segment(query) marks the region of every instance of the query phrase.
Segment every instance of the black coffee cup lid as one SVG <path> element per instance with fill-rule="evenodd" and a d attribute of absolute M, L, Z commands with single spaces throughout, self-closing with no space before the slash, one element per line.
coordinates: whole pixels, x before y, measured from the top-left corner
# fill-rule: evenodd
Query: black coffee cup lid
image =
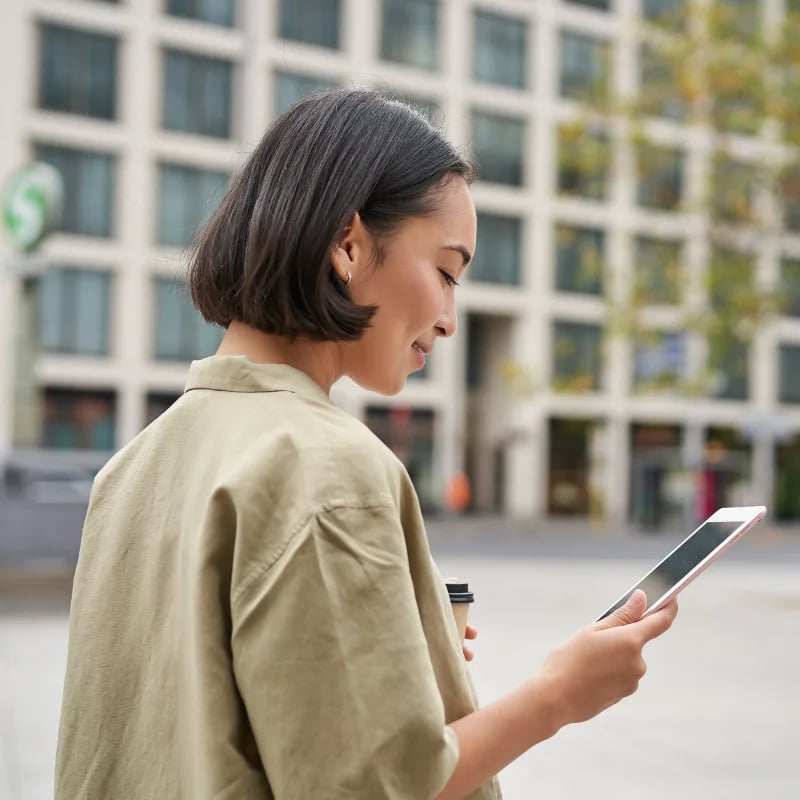
<path fill-rule="evenodd" d="M 446 583 L 451 603 L 474 603 L 474 594 L 470 592 L 468 583 L 457 583 L 450 582 Z"/>

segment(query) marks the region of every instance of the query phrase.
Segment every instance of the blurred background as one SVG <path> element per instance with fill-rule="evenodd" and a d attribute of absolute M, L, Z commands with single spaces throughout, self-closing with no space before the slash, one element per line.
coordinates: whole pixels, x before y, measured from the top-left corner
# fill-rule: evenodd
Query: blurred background
<path fill-rule="evenodd" d="M 766 504 L 771 512 L 762 534 L 766 561 L 793 561 L 800 520 L 800 2 L 794 0 L 240 0 L 8 0 L 0 4 L 0 52 L 6 67 L 0 85 L 0 179 L 4 237 L 0 246 L 0 608 L 46 610 L 40 619 L 56 626 L 54 660 L 62 659 L 69 581 L 92 477 L 107 459 L 180 396 L 189 362 L 213 353 L 222 334 L 195 313 L 181 287 L 187 247 L 270 120 L 308 92 L 332 86 L 376 86 L 412 104 L 477 160 L 481 173 L 473 191 L 479 215 L 478 251 L 459 291 L 459 336 L 439 343 L 429 365 L 395 398 L 378 397 L 345 380 L 333 388 L 334 401 L 364 420 L 406 463 L 443 553 L 461 536 L 477 554 L 652 556 L 720 505 Z M 38 628 L 17 617 L 9 642 Z M 20 676 L 42 657 L 35 648 L 17 666 Z M 40 676 L 57 701 L 60 675 Z M 534 551 L 519 544 L 533 535 L 550 537 Z M 60 578 L 37 583 L 51 565 Z M 555 569 L 554 586 L 570 579 Z"/>

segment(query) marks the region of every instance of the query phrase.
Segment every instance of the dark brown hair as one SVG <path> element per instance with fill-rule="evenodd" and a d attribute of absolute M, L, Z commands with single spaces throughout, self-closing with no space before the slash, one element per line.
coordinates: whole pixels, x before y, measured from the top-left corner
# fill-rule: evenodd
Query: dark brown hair
<path fill-rule="evenodd" d="M 207 321 L 225 327 L 234 320 L 292 339 L 300 335 L 333 342 L 360 338 L 377 308 L 356 305 L 330 264 L 331 251 L 356 212 L 379 244 L 392 234 L 405 219 L 435 212 L 437 190 L 454 174 L 472 181 L 473 168 L 433 125 L 411 107 L 376 91 L 353 89 L 324 92 L 305 98 L 275 120 L 232 183 L 228 193 L 199 237 L 189 268 L 188 285 L 194 303 Z"/>

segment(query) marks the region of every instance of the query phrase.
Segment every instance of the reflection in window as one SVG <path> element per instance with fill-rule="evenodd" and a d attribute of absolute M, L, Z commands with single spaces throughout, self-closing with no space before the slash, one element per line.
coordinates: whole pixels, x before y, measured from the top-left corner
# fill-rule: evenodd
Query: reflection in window
<path fill-rule="evenodd" d="M 474 258 L 466 273 L 471 281 L 516 285 L 520 284 L 521 222 L 519 218 L 498 215 L 480 212 L 478 216 L 478 233 Z"/>
<path fill-rule="evenodd" d="M 680 203 L 682 197 L 684 154 L 679 150 L 663 148 L 647 145 L 640 148 L 637 157 L 638 184 L 637 201 L 640 206 L 662 210 L 676 210 Z"/>
<path fill-rule="evenodd" d="M 231 109 L 233 65 L 230 61 L 166 49 L 164 58 L 163 125 L 165 129 L 221 138 L 229 138 L 231 131 Z"/>
<path fill-rule="evenodd" d="M 281 0 L 280 15 L 280 38 L 298 41 L 332 49 L 339 49 L 340 9 L 340 0 Z"/>
<path fill-rule="evenodd" d="M 779 348 L 780 381 L 779 400 L 784 403 L 800 403 L 800 345 L 782 344 Z"/>
<path fill-rule="evenodd" d="M 474 62 L 474 77 L 478 80 L 515 87 L 524 87 L 526 68 L 526 48 L 527 26 L 525 20 L 479 11 L 474 13 L 475 37 Z"/>
<path fill-rule="evenodd" d="M 155 281 L 155 342 L 154 355 L 157 360 L 188 361 L 204 358 L 213 355 L 220 343 L 223 331 L 216 326 L 207 324 L 190 302 L 185 288 L 174 280 L 158 277 Z"/>
<path fill-rule="evenodd" d="M 65 147 L 38 145 L 36 149 L 36 159 L 55 167 L 61 174 L 64 187 L 64 202 L 60 231 L 86 236 L 111 237 L 114 202 L 115 159 L 110 155 Z"/>
<path fill-rule="evenodd" d="M 605 94 L 608 82 L 609 46 L 607 42 L 581 34 L 564 31 L 561 35 L 560 93 L 562 97 L 573 99 L 588 99 L 594 96 Z"/>
<path fill-rule="evenodd" d="M 603 277 L 605 238 L 604 232 L 600 230 L 559 225 L 556 230 L 556 290 L 561 291 L 597 295 L 603 292 Z"/>
<path fill-rule="evenodd" d="M 553 361 L 552 365 L 553 387 L 556 391 L 580 393 L 601 390 L 601 328 L 595 324 L 559 321 L 554 323 L 553 332 Z"/>
<path fill-rule="evenodd" d="M 116 116 L 115 105 L 117 62 L 117 41 L 115 37 L 54 25 L 46 24 L 41 26 L 40 37 L 39 108 L 105 119 L 112 119 Z"/>
<path fill-rule="evenodd" d="M 783 308 L 783 313 L 789 316 L 800 317 L 800 260 L 788 259 L 784 259 L 781 263 L 781 291 L 784 303 Z"/>
<path fill-rule="evenodd" d="M 722 342 L 710 343 L 709 362 L 709 368 L 712 375 L 712 396 L 718 399 L 737 400 L 747 400 L 749 393 L 749 360 L 750 348 L 747 343 L 733 339 Z"/>
<path fill-rule="evenodd" d="M 38 317 L 41 344 L 46 352 L 98 356 L 107 355 L 109 348 L 109 309 L 111 276 L 106 272 L 68 268 L 59 268 L 46 271 L 41 280 L 38 297 Z"/>
<path fill-rule="evenodd" d="M 90 391 L 54 388 L 45 388 L 43 395 L 43 411 L 42 446 L 46 448 L 112 451 L 115 447 L 115 396 L 112 392 Z"/>
<path fill-rule="evenodd" d="M 224 195 L 227 186 L 228 176 L 223 172 L 172 164 L 162 164 L 160 171 L 160 198 L 159 243 L 174 246 L 182 246 L 191 242 L 197 230 L 208 221 Z"/>
<path fill-rule="evenodd" d="M 639 103 L 642 111 L 646 114 L 663 117 L 681 122 L 686 116 L 685 103 L 676 88 L 679 78 L 677 65 L 668 57 L 664 49 L 646 44 L 640 49 L 640 86 Z"/>
<path fill-rule="evenodd" d="M 167 0 L 167 14 L 227 27 L 234 26 L 235 0 Z"/>
<path fill-rule="evenodd" d="M 578 196 L 594 200 L 606 199 L 611 160 L 611 152 L 607 135 L 602 131 L 564 125 L 558 129 L 558 188 L 560 193 Z"/>
<path fill-rule="evenodd" d="M 681 298 L 682 273 L 681 258 L 681 244 L 674 241 L 644 237 L 637 237 L 635 247 L 635 296 L 638 301 L 647 304 L 677 304 Z"/>
<path fill-rule="evenodd" d="M 438 0 L 383 0 L 381 47 L 381 55 L 384 60 L 397 62 L 426 69 L 435 69 L 438 64 L 438 37 L 439 5 Z"/>
<path fill-rule="evenodd" d="M 479 167 L 479 176 L 482 180 L 518 186 L 523 184 L 523 148 L 525 123 L 518 119 L 479 112 L 473 112 L 473 141 L 475 154 Z"/>
<path fill-rule="evenodd" d="M 338 83 L 332 78 L 279 71 L 275 75 L 275 112 L 278 116 L 307 95 L 334 88 Z"/>
<path fill-rule="evenodd" d="M 655 391 L 674 388 L 686 375 L 687 363 L 687 345 L 685 335 L 681 333 L 654 331 L 649 331 L 637 337 L 634 346 L 634 386 L 639 391 Z"/>

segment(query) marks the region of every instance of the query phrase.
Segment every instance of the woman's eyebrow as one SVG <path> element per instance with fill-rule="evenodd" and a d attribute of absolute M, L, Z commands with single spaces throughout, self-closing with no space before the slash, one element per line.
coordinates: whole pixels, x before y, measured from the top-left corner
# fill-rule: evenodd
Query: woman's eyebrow
<path fill-rule="evenodd" d="M 464 246 L 460 245 L 446 245 L 441 248 L 443 250 L 448 250 L 457 252 L 461 254 L 463 261 L 462 266 L 467 266 L 472 259 L 472 255 Z"/>

